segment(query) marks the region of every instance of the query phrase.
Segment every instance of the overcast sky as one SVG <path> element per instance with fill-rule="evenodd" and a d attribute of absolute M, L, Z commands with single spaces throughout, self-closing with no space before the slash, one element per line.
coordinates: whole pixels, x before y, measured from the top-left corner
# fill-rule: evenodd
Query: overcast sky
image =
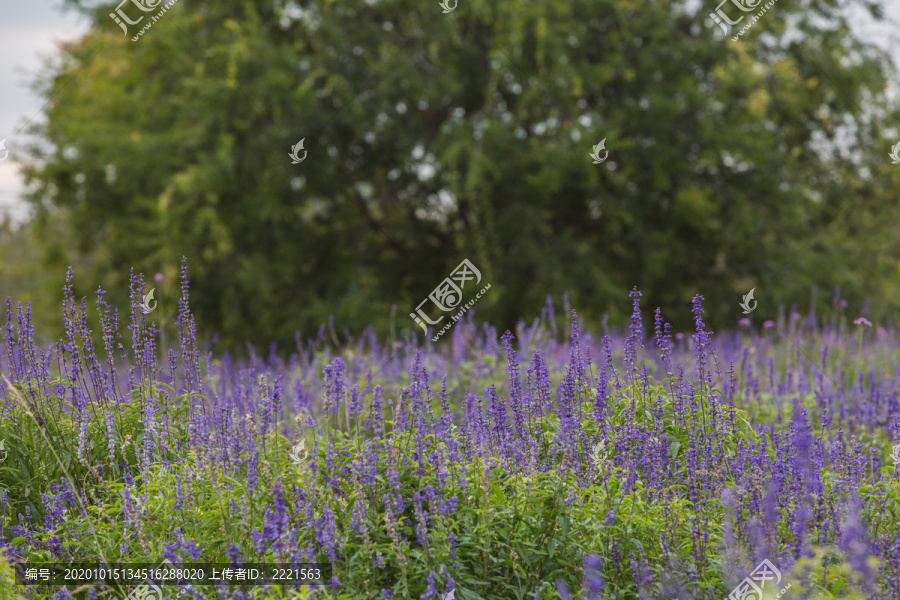
<path fill-rule="evenodd" d="M 28 84 L 42 64 L 42 57 L 54 53 L 57 40 L 67 40 L 77 38 L 87 31 L 89 22 L 73 11 L 61 11 L 62 0 L 0 0 L 0 140 L 6 139 L 6 150 L 11 153 L 10 158 L 0 163 L 0 213 L 8 214 L 13 207 L 21 207 L 12 214 L 22 216 L 21 203 L 18 199 L 23 188 L 19 170 L 14 162 L 17 145 L 17 134 L 28 120 L 44 118 L 41 112 L 43 102 L 30 91 Z M 5 155 L 0 149 L 0 159 Z"/>
<path fill-rule="evenodd" d="M 28 84 L 42 64 L 42 57 L 54 53 L 57 41 L 75 39 L 87 31 L 89 22 L 73 11 L 62 12 L 62 0 L 0 0 L 0 140 L 5 139 L 6 150 L 10 152 L 10 158 L 0 163 L 0 219 L 5 214 L 19 220 L 26 214 L 20 198 L 23 188 L 20 173 L 15 163 L 16 152 L 22 141 L 20 130 L 31 119 L 43 120 L 43 101 L 30 91 Z M 897 31 L 896 24 L 900 22 L 900 0 L 885 0 L 884 5 L 891 23 L 877 26 L 862 14 L 851 20 L 859 34 L 888 50 L 900 65 L 900 46 L 896 40 L 888 37 Z M 712 3 L 704 0 L 702 4 L 709 4 L 714 8 Z M 0 149 L 0 159 L 5 155 Z"/>

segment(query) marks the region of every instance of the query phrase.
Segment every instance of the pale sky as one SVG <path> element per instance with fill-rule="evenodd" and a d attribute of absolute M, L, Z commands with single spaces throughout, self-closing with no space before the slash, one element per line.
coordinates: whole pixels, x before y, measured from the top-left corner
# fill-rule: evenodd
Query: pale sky
<path fill-rule="evenodd" d="M 17 147 L 23 142 L 20 130 L 30 119 L 42 119 L 42 100 L 30 92 L 28 84 L 42 64 L 42 57 L 54 53 L 56 40 L 75 39 L 87 31 L 89 23 L 73 11 L 61 12 L 62 0 L 0 0 L 0 140 L 6 139 L 5 146 L 10 155 L 8 159 L 0 163 L 0 215 L 7 214 L 20 219 L 25 213 L 19 198 L 24 187 L 19 170 L 14 162 Z M 0 159 L 5 155 L 0 150 Z"/>
<path fill-rule="evenodd" d="M 89 22 L 73 11 L 62 12 L 62 0 L 0 0 L 0 140 L 6 139 L 5 146 L 10 155 L 8 159 L 0 163 L 0 218 L 7 215 L 18 221 L 27 214 L 20 198 L 24 188 L 15 160 L 16 152 L 24 142 L 20 130 L 31 119 L 43 120 L 42 100 L 30 92 L 27 84 L 42 65 L 42 57 L 54 53 L 56 41 L 75 39 L 87 31 Z M 884 0 L 885 10 L 892 23 L 875 27 L 865 15 L 854 16 L 852 22 L 859 35 L 871 40 L 890 52 L 900 64 L 900 47 L 895 33 L 900 22 L 900 0 Z M 701 4 L 713 10 L 716 4 L 706 0 L 700 0 Z M 0 159 L 5 154 L 0 149 Z M 777 2 L 771 10 L 777 10 Z"/>

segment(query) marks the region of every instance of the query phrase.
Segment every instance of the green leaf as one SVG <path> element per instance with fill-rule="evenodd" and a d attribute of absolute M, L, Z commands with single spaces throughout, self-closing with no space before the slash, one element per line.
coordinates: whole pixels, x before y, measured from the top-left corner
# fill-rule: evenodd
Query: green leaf
<path fill-rule="evenodd" d="M 671 460 L 675 460 L 679 454 L 682 448 L 682 444 L 678 441 L 674 441 L 669 445 L 668 452 L 669 457 Z"/>
<path fill-rule="evenodd" d="M 569 516 L 562 512 L 559 516 L 559 521 L 563 540 L 567 539 L 569 532 Z"/>

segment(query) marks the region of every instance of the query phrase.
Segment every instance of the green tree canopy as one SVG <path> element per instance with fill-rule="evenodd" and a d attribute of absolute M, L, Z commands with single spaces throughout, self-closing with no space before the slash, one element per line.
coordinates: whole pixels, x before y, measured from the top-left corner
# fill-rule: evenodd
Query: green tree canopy
<path fill-rule="evenodd" d="M 298 328 L 308 335 L 330 316 L 353 332 L 371 323 L 384 332 L 395 304 L 404 326 L 415 327 L 407 315 L 465 257 L 475 264 L 493 287 L 475 309 L 502 327 L 538 313 L 547 296 L 569 292 L 572 304 L 591 322 L 614 308 L 634 284 L 644 291 L 643 304 L 682 316 L 692 294 L 704 293 L 712 322 L 735 323 L 741 294 L 756 286 L 761 316 L 774 314 L 777 304 L 807 297 L 810 287 L 842 285 L 851 297 L 891 292 L 899 265 L 893 233 L 898 178 L 886 155 L 894 141 L 884 137 L 898 115 L 884 92 L 895 70 L 886 56 L 852 34 L 842 8 L 833 0 L 778 2 L 736 42 L 705 17 L 717 7 L 709 0 L 694 14 L 683 1 L 623 0 L 460 0 L 455 11 L 444 14 L 437 1 L 373 0 L 368 2 L 224 0 L 214 3 L 180 0 L 134 43 L 109 17 L 115 5 L 72 1 L 97 21 L 89 35 L 66 48 L 37 84 L 50 103 L 28 173 L 37 207 L 63 206 L 101 252 L 84 285 L 102 284 L 125 303 L 128 267 L 174 279 L 182 254 L 192 264 L 192 303 L 201 326 L 233 339 L 290 341 Z M 302 137 L 308 157 L 294 166 L 287 153 Z M 604 138 L 609 157 L 596 166 L 588 154 Z"/>

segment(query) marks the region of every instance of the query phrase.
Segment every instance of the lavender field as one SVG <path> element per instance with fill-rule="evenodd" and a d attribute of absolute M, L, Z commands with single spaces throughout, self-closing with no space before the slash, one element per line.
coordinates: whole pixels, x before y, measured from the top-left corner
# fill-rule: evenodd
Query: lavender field
<path fill-rule="evenodd" d="M 439 343 L 406 339 L 340 339 L 330 325 L 298 343 L 290 358 L 254 353 L 247 361 L 209 352 L 189 311 L 187 267 L 183 266 L 178 320 L 168 326 L 167 348 L 158 323 L 140 311 L 144 280 L 132 275 L 130 314 L 121 316 L 99 289 L 93 298 L 73 298 L 71 270 L 66 286 L 64 339 L 46 348 L 36 347 L 28 307 L 9 301 L 0 346 L 3 458 L 0 468 L 2 503 L 3 598 L 123 598 L 134 591 L 125 585 L 21 586 L 10 575 L 15 565 L 75 561 L 111 563 L 318 563 L 328 575 L 324 586 L 162 585 L 164 598 L 229 599 L 295 598 L 616 599 L 900 598 L 900 486 L 891 448 L 900 438 L 897 331 L 887 323 L 849 313 L 837 294 L 828 314 L 804 314 L 782 309 L 776 322 L 741 321 L 730 331 L 712 333 L 704 323 L 704 298 L 693 301 L 694 332 L 673 332 L 658 309 L 652 322 L 642 319 L 641 293 L 633 290 L 631 328 L 605 334 L 581 330 L 576 307 L 548 305 L 539 317 L 509 333 L 474 324 L 471 310 Z M 90 331 L 87 316 L 99 317 L 102 331 Z"/>

